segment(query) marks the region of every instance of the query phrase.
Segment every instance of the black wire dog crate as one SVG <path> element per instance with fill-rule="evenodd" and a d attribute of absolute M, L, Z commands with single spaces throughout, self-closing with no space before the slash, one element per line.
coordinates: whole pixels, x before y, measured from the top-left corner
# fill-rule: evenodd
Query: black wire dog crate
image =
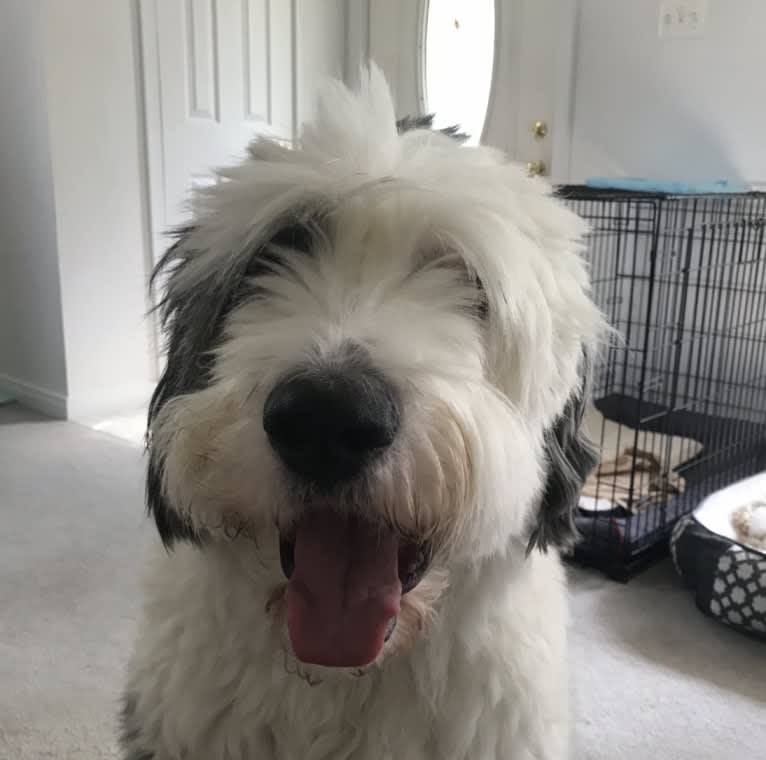
<path fill-rule="evenodd" d="M 584 486 L 576 519 L 582 537 L 573 558 L 624 580 L 647 562 L 667 551 L 669 535 L 676 520 L 693 510 L 708 493 L 766 468 L 766 248 L 764 244 L 766 193 L 707 195 L 665 195 L 564 186 L 558 192 L 591 226 L 587 250 L 595 299 L 618 334 L 596 362 L 592 403 L 585 416 L 592 437 L 601 449 L 601 461 Z"/>

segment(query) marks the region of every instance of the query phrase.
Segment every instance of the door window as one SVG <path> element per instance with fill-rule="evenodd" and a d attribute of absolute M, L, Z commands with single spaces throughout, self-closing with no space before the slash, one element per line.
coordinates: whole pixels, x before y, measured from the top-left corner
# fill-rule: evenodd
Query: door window
<path fill-rule="evenodd" d="M 481 138 L 487 111 L 492 81 L 495 43 L 495 0 L 430 0 L 426 3 L 424 45 L 424 96 L 427 112 L 435 114 L 435 127 L 460 125 L 461 130 L 469 135 L 469 143 L 478 144 Z"/>

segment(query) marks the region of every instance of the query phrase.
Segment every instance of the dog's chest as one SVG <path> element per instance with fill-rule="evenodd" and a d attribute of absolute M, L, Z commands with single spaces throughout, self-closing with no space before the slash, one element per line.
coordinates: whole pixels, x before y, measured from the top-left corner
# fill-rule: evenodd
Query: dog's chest
<path fill-rule="evenodd" d="M 372 726 L 363 727 L 344 725 L 323 728 L 316 733 L 303 727 L 276 725 L 272 735 L 274 760 L 294 760 L 299 757 L 305 760 L 425 760 L 435 756 L 428 752 L 428 741 L 420 728 L 413 737 L 413 732 L 401 729 L 395 733 Z"/>
<path fill-rule="evenodd" d="M 285 694 L 284 709 L 273 715 L 270 725 L 275 760 L 293 760 L 299 757 L 305 760 L 420 760 L 434 756 L 430 751 L 434 721 L 433 716 L 423 702 L 415 697 L 415 686 L 408 678 L 401 678 L 397 683 L 382 684 L 378 681 L 369 684 L 361 683 L 350 689 L 337 688 L 329 684 Z"/>

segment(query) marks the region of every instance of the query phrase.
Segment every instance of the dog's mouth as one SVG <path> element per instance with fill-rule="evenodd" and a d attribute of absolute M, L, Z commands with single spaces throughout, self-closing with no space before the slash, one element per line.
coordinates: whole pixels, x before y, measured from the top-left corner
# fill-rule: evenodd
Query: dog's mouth
<path fill-rule="evenodd" d="M 288 579 L 287 596 L 287 625 L 293 652 L 304 663 L 329 667 L 357 668 L 368 665 L 376 659 L 395 628 L 402 597 L 416 587 L 428 569 L 431 557 L 430 547 L 407 539 L 390 529 L 355 516 L 346 516 L 331 510 L 321 509 L 299 521 L 291 533 L 280 537 L 280 556 L 283 572 Z"/>

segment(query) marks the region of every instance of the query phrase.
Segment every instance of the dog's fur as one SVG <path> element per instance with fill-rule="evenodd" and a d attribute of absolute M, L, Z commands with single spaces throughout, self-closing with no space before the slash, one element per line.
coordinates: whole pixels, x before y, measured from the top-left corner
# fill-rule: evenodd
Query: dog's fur
<path fill-rule="evenodd" d="M 146 603 L 125 691 L 122 741 L 125 760 L 560 760 L 568 754 L 565 579 L 557 550 L 574 540 L 572 510 L 594 454 L 580 434 L 589 354 L 601 330 L 601 317 L 589 298 L 586 269 L 580 257 L 581 221 L 556 201 L 544 181 L 529 178 L 496 151 L 466 147 L 414 120 L 396 127 L 390 94 L 381 74 L 372 68 L 355 94 L 338 83 L 328 89 L 294 150 L 263 139 L 253 143 L 246 163 L 220 173 L 220 182 L 197 195 L 193 219 L 159 266 L 166 293 L 161 305 L 169 338 L 167 364 L 151 404 L 147 498 L 165 546 L 150 563 L 145 583 Z M 368 362 L 398 390 L 403 410 L 401 427 L 391 451 L 333 497 L 339 509 L 363 510 L 369 518 L 431 542 L 434 558 L 422 582 L 403 598 L 399 622 L 376 662 L 359 671 L 306 666 L 295 659 L 285 632 L 285 581 L 279 562 L 279 532 L 311 508 L 312 490 L 293 481 L 272 450 L 263 427 L 264 401 L 276 382 L 295 369 L 358 361 Z"/>

